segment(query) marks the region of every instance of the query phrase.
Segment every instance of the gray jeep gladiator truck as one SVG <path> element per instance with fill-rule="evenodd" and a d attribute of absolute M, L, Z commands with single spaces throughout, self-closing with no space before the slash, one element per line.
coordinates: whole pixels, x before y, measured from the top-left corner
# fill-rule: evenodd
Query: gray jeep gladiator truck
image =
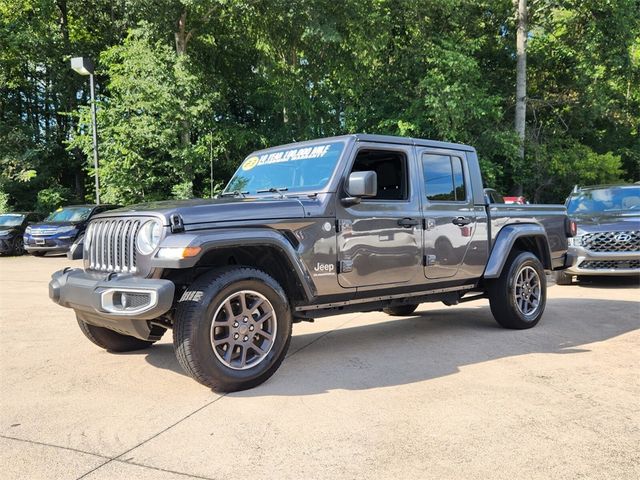
<path fill-rule="evenodd" d="M 357 134 L 290 144 L 255 152 L 245 158 L 219 198 L 209 200 L 169 201 L 128 207 L 101 213 L 90 222 L 81 247 L 84 269 L 66 268 L 53 274 L 48 290 L 52 301 L 75 310 L 80 329 L 93 343 L 109 351 L 121 352 L 149 347 L 171 328 L 176 356 L 183 369 L 196 380 L 220 392 L 251 388 L 267 380 L 282 363 L 290 342 L 293 323 L 348 312 L 384 311 L 390 315 L 410 315 L 421 302 L 441 301 L 448 305 L 487 297 L 495 320 L 505 328 L 522 329 L 534 327 L 543 315 L 546 299 L 545 271 L 560 270 L 571 262 L 567 257 L 567 240 L 572 234 L 564 206 L 487 204 L 475 149 L 469 146 L 419 139 Z"/>

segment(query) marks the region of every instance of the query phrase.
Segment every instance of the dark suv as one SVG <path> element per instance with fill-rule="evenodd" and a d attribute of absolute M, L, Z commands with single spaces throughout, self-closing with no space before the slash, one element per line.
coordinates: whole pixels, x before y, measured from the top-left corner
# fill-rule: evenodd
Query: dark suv
<path fill-rule="evenodd" d="M 60 208 L 53 212 L 42 222 L 28 226 L 25 231 L 23 239 L 24 249 L 29 253 L 36 256 L 42 256 L 48 252 L 61 253 L 67 252 L 75 241 L 83 234 L 90 219 L 95 215 L 120 206 L 114 205 L 74 205 Z"/>
<path fill-rule="evenodd" d="M 13 213 L 6 213 L 0 214 L 0 254 L 9 255 L 21 255 L 24 253 L 23 242 L 23 235 L 27 227 L 32 223 L 40 221 L 45 217 L 41 214 L 33 212 L 15 212 Z"/>
<path fill-rule="evenodd" d="M 640 275 L 640 185 L 612 185 L 576 188 L 566 201 L 568 213 L 577 224 L 577 236 L 569 239 L 569 251 L 574 262 L 567 270 L 556 272 L 556 282 L 561 285 L 571 284 L 574 275 Z"/>

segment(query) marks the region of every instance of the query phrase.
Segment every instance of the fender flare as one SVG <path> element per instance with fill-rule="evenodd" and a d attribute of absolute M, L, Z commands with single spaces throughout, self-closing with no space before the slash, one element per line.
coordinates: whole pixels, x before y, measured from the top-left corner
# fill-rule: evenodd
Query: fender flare
<path fill-rule="evenodd" d="M 180 259 L 166 259 L 154 257 L 151 263 L 152 267 L 161 268 L 183 269 L 190 268 L 196 265 L 204 255 L 216 249 L 233 247 L 254 246 L 266 246 L 277 248 L 288 260 L 293 268 L 293 272 L 297 277 L 298 281 L 303 288 L 305 295 L 309 301 L 315 297 L 315 286 L 306 267 L 300 259 L 298 253 L 285 236 L 276 230 L 264 228 L 234 228 L 221 230 L 207 230 L 169 235 L 160 243 L 160 248 L 171 248 L 200 247 L 200 251 L 197 256 Z"/>
<path fill-rule="evenodd" d="M 550 268 L 550 259 L 551 259 L 547 235 L 544 227 L 538 224 L 527 224 L 520 223 L 504 226 L 498 233 L 495 240 L 484 272 L 483 277 L 487 279 L 494 279 L 499 277 L 502 272 L 506 261 L 516 241 L 521 238 L 533 238 L 537 243 L 542 255 L 541 261 L 546 268 Z"/>

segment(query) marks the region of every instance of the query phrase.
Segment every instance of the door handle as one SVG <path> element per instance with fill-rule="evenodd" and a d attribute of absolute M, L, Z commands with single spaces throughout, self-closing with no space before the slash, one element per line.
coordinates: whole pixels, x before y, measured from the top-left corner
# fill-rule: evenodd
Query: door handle
<path fill-rule="evenodd" d="M 403 218 L 398 220 L 398 225 L 403 227 L 406 228 L 410 228 L 414 226 L 420 225 L 420 221 L 415 219 L 409 218 Z"/>
<path fill-rule="evenodd" d="M 472 220 L 466 217 L 459 216 L 461 217 L 457 217 L 452 220 L 452 223 L 458 226 L 465 226 L 471 223 L 473 221 Z"/>

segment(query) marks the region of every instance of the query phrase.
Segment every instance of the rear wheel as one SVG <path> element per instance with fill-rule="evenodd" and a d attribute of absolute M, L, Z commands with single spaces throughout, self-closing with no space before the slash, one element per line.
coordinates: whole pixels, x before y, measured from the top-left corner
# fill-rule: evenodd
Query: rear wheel
<path fill-rule="evenodd" d="M 399 305 L 387 307 L 383 309 L 383 312 L 391 316 L 407 316 L 412 314 L 417 308 L 419 304 L 410 304 L 406 305 Z"/>
<path fill-rule="evenodd" d="M 218 391 L 236 391 L 251 388 L 264 382 L 275 372 L 285 357 L 291 338 L 292 317 L 288 300 L 281 286 L 270 276 L 259 270 L 243 267 L 232 267 L 208 273 L 199 278 L 185 291 L 177 305 L 174 326 L 174 346 L 178 360 L 185 371 L 197 381 Z"/>
<path fill-rule="evenodd" d="M 573 276 L 564 272 L 565 271 L 556 271 L 558 272 L 554 272 L 555 281 L 557 285 L 570 285 L 572 284 Z"/>
<path fill-rule="evenodd" d="M 100 327 L 90 324 L 79 319 L 77 320 L 81 330 L 88 339 L 98 346 L 106 350 L 113 352 L 126 352 L 144 349 L 149 347 L 155 342 L 142 340 L 131 336 L 121 334 L 106 328 Z"/>
<path fill-rule="evenodd" d="M 498 279 L 494 280 L 488 285 L 488 289 L 491 311 L 496 321 L 504 328 L 517 329 L 526 329 L 534 327 L 539 321 L 544 311 L 546 303 L 546 279 L 543 267 L 539 259 L 531 252 L 513 251 L 509 256 Z"/>

